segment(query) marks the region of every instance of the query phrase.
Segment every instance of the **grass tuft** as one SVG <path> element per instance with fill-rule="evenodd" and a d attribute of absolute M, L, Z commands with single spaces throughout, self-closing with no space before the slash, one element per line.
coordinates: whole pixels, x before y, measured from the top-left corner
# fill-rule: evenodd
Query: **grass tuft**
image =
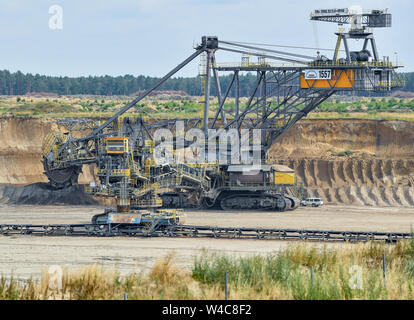
<path fill-rule="evenodd" d="M 300 300 L 403 299 L 414 299 L 414 239 L 392 245 L 384 243 L 347 244 L 327 247 L 313 244 L 293 244 L 276 253 L 266 255 L 234 256 L 204 251 L 196 258 L 190 272 L 175 265 L 175 254 L 169 254 L 163 259 L 156 262 L 149 273 L 134 273 L 121 277 L 119 272 L 94 265 L 82 268 L 76 271 L 63 270 L 59 289 L 50 285 L 53 277 L 44 269 L 41 281 L 18 281 L 13 277 L 0 277 L 0 300 L 73 299 L 81 300 L 122 299 L 125 292 L 129 299 L 177 299 L 181 300 L 192 299 L 224 299 L 224 271 L 228 272 L 229 299 L 296 299 Z M 386 253 L 387 271 L 387 284 L 385 288 L 382 272 L 382 253 Z M 311 277 L 310 267 L 315 271 Z"/>

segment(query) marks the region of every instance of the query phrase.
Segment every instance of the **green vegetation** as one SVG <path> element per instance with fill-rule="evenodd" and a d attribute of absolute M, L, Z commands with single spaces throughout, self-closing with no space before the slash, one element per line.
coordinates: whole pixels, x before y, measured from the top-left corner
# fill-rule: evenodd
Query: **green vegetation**
<path fill-rule="evenodd" d="M 130 95 L 139 91 L 148 89 L 161 79 L 141 75 L 136 77 L 131 75 L 113 77 L 108 75 L 99 77 L 95 76 L 71 78 L 69 77 L 56 77 L 40 75 L 24 74 L 20 71 L 13 73 L 7 70 L 0 70 L 0 95 L 23 95 L 33 92 L 45 92 L 54 93 L 60 95 L 73 95 L 78 94 L 115 96 L 116 95 Z M 168 80 L 161 88 L 161 90 L 168 90 L 183 91 L 192 96 L 201 96 L 201 81 L 199 77 L 193 77 L 185 78 L 181 77 Z M 252 73 L 240 75 L 240 96 L 247 96 L 251 93 L 257 80 L 256 75 Z M 403 91 L 414 91 L 414 72 L 401 74 L 406 81 L 406 85 Z M 231 74 L 220 78 L 223 92 L 224 92 L 231 80 Z M 214 95 L 216 89 L 214 84 L 211 89 Z M 234 97 L 234 88 L 230 93 L 230 97 Z"/>
<path fill-rule="evenodd" d="M 383 112 L 379 113 L 356 112 L 354 113 L 344 114 L 333 112 L 325 112 L 317 113 L 313 112 L 308 115 L 306 119 L 347 119 L 345 118 L 353 119 L 376 120 L 395 120 L 414 121 L 414 113 Z"/>
<path fill-rule="evenodd" d="M 14 279 L 0 278 L 0 299 L 122 299 L 125 292 L 129 299 L 224 299 L 224 271 L 228 273 L 229 299 L 296 299 L 300 300 L 331 299 L 414 299 L 414 239 L 392 245 L 383 243 L 347 244 L 340 246 L 323 246 L 307 244 L 293 244 L 275 254 L 240 257 L 204 252 L 195 260 L 191 272 L 175 266 L 172 254 L 156 263 L 149 274 L 134 273 L 122 278 L 118 272 L 104 269 L 95 265 L 72 272 L 64 269 L 60 292 L 50 287 L 50 275 L 44 270 L 41 281 L 18 281 Z M 386 254 L 387 278 L 385 287 L 382 274 L 382 253 Z M 310 266 L 315 271 L 312 278 L 310 271 Z"/>
<path fill-rule="evenodd" d="M 353 154 L 353 151 L 352 151 L 348 149 L 347 150 L 336 153 L 333 154 L 336 156 L 342 157 L 346 156 L 349 156 Z"/>
<path fill-rule="evenodd" d="M 373 98 L 369 99 L 365 98 L 362 98 L 357 101 L 349 102 L 345 102 L 337 99 L 330 101 L 323 102 L 317 109 L 317 111 L 322 112 L 336 112 L 342 114 L 353 112 L 366 112 L 371 115 L 375 115 L 379 112 L 414 112 L 414 99 L 407 99 L 385 98 Z"/>
<path fill-rule="evenodd" d="M 133 94 L 141 90 L 147 90 L 160 80 L 160 78 L 144 76 L 142 75 L 136 77 L 131 75 L 120 76 L 116 77 L 108 76 L 95 76 L 71 78 L 67 77 L 56 77 L 40 75 L 24 74 L 19 71 L 15 73 L 11 73 L 7 70 L 0 70 L 0 95 L 24 95 L 28 93 L 38 92 L 43 92 L 54 93 L 58 95 L 76 95 L 80 94 L 87 95 L 124 96 Z M 160 87 L 160 90 L 167 90 L 182 91 L 191 96 L 201 96 L 201 79 L 198 77 L 185 78 L 184 77 L 170 79 Z M 250 74 L 240 75 L 240 92 L 241 96 L 248 96 L 253 89 L 257 80 L 256 74 Z M 220 81 L 223 88 L 227 88 L 231 80 L 231 75 L 221 77 Z M 216 93 L 214 84 L 211 89 L 213 95 Z M 234 96 L 234 91 L 233 89 L 230 96 Z"/>
<path fill-rule="evenodd" d="M 99 96 L 68 96 L 51 98 L 27 97 L 18 97 L 2 96 L 0 100 L 0 116 L 24 116 L 47 117 L 82 117 L 105 118 L 124 107 L 131 99 L 130 97 L 106 98 Z M 361 98 L 355 101 L 346 102 L 339 98 L 334 98 L 325 102 L 307 116 L 307 119 L 328 119 L 353 118 L 383 120 L 401 120 L 414 121 L 414 99 L 376 98 Z M 142 101 L 139 105 L 131 109 L 129 113 L 134 114 L 138 112 L 143 116 L 157 119 L 174 118 L 190 118 L 201 117 L 203 106 L 201 102 L 202 97 L 183 97 L 179 99 L 174 97 L 170 99 L 166 96 L 162 98 L 152 97 Z M 233 98 L 229 98 L 224 107 L 226 111 L 231 112 L 235 111 L 235 102 Z M 212 99 L 210 103 L 211 108 L 210 117 L 214 117 L 218 106 L 217 99 Z M 247 98 L 241 98 L 240 104 L 241 110 L 246 103 Z M 232 118 L 230 113 L 227 118 Z"/>
<path fill-rule="evenodd" d="M 409 72 L 411 73 L 403 73 L 402 75 L 403 79 L 406 81 L 406 84 L 403 90 L 406 91 L 414 92 L 414 72 Z"/>
<path fill-rule="evenodd" d="M 129 102 L 129 99 L 116 99 L 102 100 L 70 97 L 53 99 L 45 98 L 17 99 L 13 99 L 9 97 L 4 97 L 0 102 L 0 115 L 29 116 L 62 117 L 107 117 L 119 110 Z M 130 109 L 130 114 L 139 111 L 142 115 L 157 118 L 180 117 L 188 117 L 186 118 L 199 117 L 201 114 L 202 106 L 197 99 L 188 100 L 182 99 L 173 101 L 165 100 L 148 100 L 134 108 Z"/>
<path fill-rule="evenodd" d="M 246 294 L 248 298 L 253 298 L 257 295 L 270 298 L 318 300 L 323 299 L 414 299 L 412 288 L 414 279 L 414 239 L 409 242 L 392 246 L 379 243 L 369 243 L 341 249 L 329 249 L 325 247 L 318 249 L 313 246 L 303 245 L 297 245 L 291 246 L 276 255 L 238 258 L 215 254 L 206 254 L 197 259 L 193 268 L 193 278 L 204 284 L 223 286 L 223 277 L 224 271 L 228 272 L 229 285 L 236 298 L 241 298 L 240 293 Z M 387 261 L 387 287 L 384 286 L 382 271 L 382 253 L 386 253 Z M 358 288 L 352 286 L 356 271 L 360 272 L 361 277 Z M 314 275 L 312 280 L 310 266 L 314 268 Z"/>

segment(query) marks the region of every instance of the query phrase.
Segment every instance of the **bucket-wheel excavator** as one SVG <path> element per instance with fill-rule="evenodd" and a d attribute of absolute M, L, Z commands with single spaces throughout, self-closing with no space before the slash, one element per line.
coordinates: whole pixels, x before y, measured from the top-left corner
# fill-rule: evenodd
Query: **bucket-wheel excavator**
<path fill-rule="evenodd" d="M 314 56 L 282 51 L 266 45 L 221 40 L 215 36 L 204 36 L 191 55 L 168 73 L 152 87 L 134 99 L 102 124 L 89 121 L 70 123 L 71 129 L 68 134 L 53 132 L 45 138 L 43 163 L 47 177 L 54 188 L 64 188 L 76 182 L 83 165 L 94 163 L 96 180 L 84 189 L 92 195 L 116 198 L 117 207 L 95 218 L 94 223 L 117 222 L 132 223 L 138 219 L 137 210 L 165 207 L 179 207 L 182 202 L 225 209 L 265 209 L 279 211 L 295 209 L 298 205 L 298 199 L 285 191 L 295 183 L 295 175 L 291 169 L 274 164 L 269 160 L 268 151 L 278 137 L 335 93 L 347 91 L 388 91 L 404 86 L 396 71 L 399 66 L 394 64 L 386 57 L 380 59 L 371 28 L 391 27 L 391 16 L 387 11 L 377 10 L 366 12 L 343 9 L 329 10 L 315 10 L 311 15 L 311 20 L 339 23 L 338 40 L 332 59 L 319 54 Z M 144 119 L 140 102 L 185 66 L 201 55 L 201 77 L 203 92 L 203 115 L 197 119 L 172 119 L 160 121 L 153 119 Z M 257 80 L 247 100 L 241 99 L 239 76 L 246 72 L 257 74 Z M 220 52 L 230 52 L 242 57 L 239 63 L 219 63 L 216 59 Z M 363 40 L 361 51 L 350 51 L 349 43 L 354 40 Z M 231 82 L 224 88 L 221 84 L 221 73 L 231 74 Z M 211 85 L 216 87 L 218 107 L 211 105 Z M 231 109 L 225 102 L 234 97 L 234 105 Z M 138 116 L 126 113 L 134 108 Z M 343 28 L 343 24 L 351 24 L 349 31 Z M 343 42 L 346 50 L 340 50 Z M 367 48 L 371 42 L 372 52 Z"/>

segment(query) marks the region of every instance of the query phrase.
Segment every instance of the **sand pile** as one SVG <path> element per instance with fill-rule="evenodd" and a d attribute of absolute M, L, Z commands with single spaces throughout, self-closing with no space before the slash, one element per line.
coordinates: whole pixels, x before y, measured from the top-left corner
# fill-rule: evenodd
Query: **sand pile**
<path fill-rule="evenodd" d="M 29 205 L 94 205 L 99 204 L 94 199 L 83 192 L 83 186 L 79 185 L 64 189 L 58 190 L 51 189 L 48 183 L 38 183 L 25 186 L 7 185 L 0 185 L 0 203 L 10 204 Z"/>
<path fill-rule="evenodd" d="M 29 118 L 21 118 L 13 117 L 11 118 L 0 118 L 0 184 L 17 184 L 21 185 L 48 181 L 46 177 L 43 173 L 42 158 L 42 153 L 41 149 L 44 137 L 48 133 L 52 130 L 59 130 L 58 126 L 47 119 Z M 93 170 L 84 165 L 83 172 L 79 178 L 79 183 L 88 184 L 92 179 Z"/>

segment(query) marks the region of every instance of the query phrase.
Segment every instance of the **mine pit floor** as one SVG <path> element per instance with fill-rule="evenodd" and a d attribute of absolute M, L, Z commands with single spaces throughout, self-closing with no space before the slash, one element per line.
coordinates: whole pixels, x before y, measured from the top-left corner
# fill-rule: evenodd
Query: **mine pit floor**
<path fill-rule="evenodd" d="M 43 269 L 53 265 L 58 265 L 72 269 L 96 263 L 106 268 L 117 269 L 122 275 L 135 271 L 147 271 L 153 266 L 154 262 L 171 252 L 175 252 L 176 256 L 175 260 L 178 265 L 190 269 L 195 257 L 201 254 L 203 249 L 237 255 L 265 254 L 275 252 L 290 244 L 286 241 L 266 241 L 254 240 L 163 238 L 102 238 L 30 237 L 20 236 L 0 237 L 0 274 L 7 276 L 12 275 L 18 279 L 39 278 Z M 414 208 L 402 207 L 366 207 L 335 205 L 329 205 L 319 208 L 300 208 L 295 211 L 282 213 L 273 212 L 201 211 L 192 210 L 185 212 L 185 224 L 231 227 L 312 229 L 393 232 L 410 232 L 414 222 Z M 0 206 L 0 224 L 65 224 L 88 223 L 93 215 L 103 212 L 103 207 L 95 206 Z M 314 243 L 315 246 L 338 246 L 346 244 L 330 243 L 324 244 Z"/>

